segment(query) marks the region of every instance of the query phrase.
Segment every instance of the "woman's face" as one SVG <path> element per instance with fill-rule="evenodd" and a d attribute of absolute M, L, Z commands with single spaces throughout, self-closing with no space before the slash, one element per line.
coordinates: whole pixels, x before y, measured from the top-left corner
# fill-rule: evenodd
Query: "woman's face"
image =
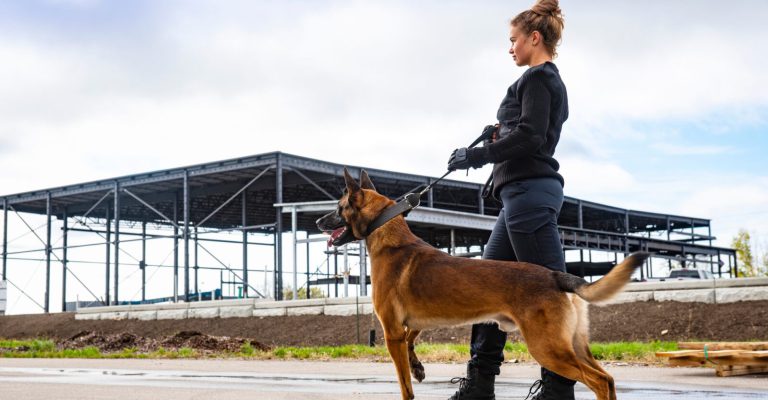
<path fill-rule="evenodd" d="M 522 66 L 529 65 L 531 61 L 531 57 L 533 53 L 532 36 L 527 34 L 516 26 L 512 25 L 510 29 L 510 38 L 511 46 L 509 52 L 517 66 Z"/>

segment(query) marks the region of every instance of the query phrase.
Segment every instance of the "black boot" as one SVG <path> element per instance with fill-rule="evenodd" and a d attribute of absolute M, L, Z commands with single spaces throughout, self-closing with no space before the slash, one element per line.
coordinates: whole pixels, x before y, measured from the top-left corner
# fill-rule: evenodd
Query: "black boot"
<path fill-rule="evenodd" d="M 535 381 L 530 390 L 526 400 L 575 400 L 574 393 L 574 387 L 575 381 L 566 378 L 544 368 L 541 368 L 541 373 L 542 379 Z"/>
<path fill-rule="evenodd" d="M 460 383 L 459 390 L 448 400 L 495 400 L 494 390 L 495 374 L 484 374 L 479 371 L 474 361 L 470 360 L 467 365 L 467 373 L 466 378 L 453 378 L 450 383 Z"/>

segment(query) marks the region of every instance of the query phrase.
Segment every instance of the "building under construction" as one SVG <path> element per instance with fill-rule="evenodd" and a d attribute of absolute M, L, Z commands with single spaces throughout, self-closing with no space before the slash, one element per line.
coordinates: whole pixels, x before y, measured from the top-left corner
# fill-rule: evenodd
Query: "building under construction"
<path fill-rule="evenodd" d="M 353 243 L 342 249 L 310 248 L 310 244 L 322 241 L 314 220 L 334 207 L 344 188 L 343 165 L 276 152 L 27 192 L 2 197 L 3 221 L 2 279 L 40 306 L 44 312 L 63 310 L 81 297 L 70 294 L 75 291 L 88 298 L 79 304 L 122 304 L 127 302 L 190 301 L 220 296 L 284 298 L 284 288 L 291 287 L 293 299 L 300 287 L 310 294 L 312 287 L 323 289 L 324 295 L 341 296 L 340 285 L 347 291 L 350 285 L 356 294 L 367 295 L 369 281 L 364 247 Z M 706 269 L 719 277 L 734 277 L 737 265 L 734 249 L 715 247 L 709 219 L 629 210 L 566 196 L 558 222 L 569 273 L 587 277 L 604 275 L 625 253 L 641 250 L 655 254 L 640 272 L 639 280 L 656 278 L 675 266 Z M 442 179 L 424 195 L 421 205 L 406 217 L 413 232 L 434 246 L 459 256 L 478 256 L 500 210 L 500 203 L 482 198 L 483 185 Z M 437 178 L 365 168 L 380 192 L 394 199 L 429 186 Z M 15 279 L 31 261 L 45 266 L 45 290 L 27 290 Z M 146 296 L 147 273 L 162 268 L 172 272 L 173 279 L 164 281 L 161 295 Z M 168 257 L 159 263 L 147 261 L 147 241 L 160 240 L 168 245 Z M 221 278 L 201 289 L 198 277 L 201 270 L 218 271 Z M 33 237 L 37 248 L 14 248 L 13 236 Z M 129 282 L 142 293 L 125 295 L 120 286 Z M 69 238 L 74 234 L 91 240 L 73 245 Z M 43 218 L 45 222 L 33 228 L 29 218 Z M 356 272 L 349 270 L 350 259 L 358 259 Z M 52 286 L 61 297 L 53 305 Z M 348 166 L 357 177 L 362 167 Z M 200 262 L 202 252 L 208 261 Z"/>

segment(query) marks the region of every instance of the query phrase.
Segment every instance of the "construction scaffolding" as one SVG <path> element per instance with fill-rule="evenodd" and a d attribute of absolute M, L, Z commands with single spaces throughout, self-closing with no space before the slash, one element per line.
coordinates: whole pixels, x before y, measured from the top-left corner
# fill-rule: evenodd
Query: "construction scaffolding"
<path fill-rule="evenodd" d="M 310 244 L 324 241 L 314 223 L 319 214 L 333 209 L 344 188 L 343 165 L 277 152 L 3 196 L 2 280 L 38 305 L 44 312 L 51 312 L 51 268 L 60 268 L 61 310 L 74 300 L 67 295 L 73 278 L 95 303 L 120 304 L 130 301 L 152 301 L 146 297 L 147 269 L 172 269 L 172 283 L 162 296 L 175 301 L 193 301 L 214 290 L 232 286 L 229 297 L 271 297 L 282 300 L 284 287 L 290 286 L 295 300 L 300 285 L 310 295 L 310 285 L 325 287 L 325 294 L 341 295 L 337 285 L 356 285 L 355 294 L 367 295 L 369 279 L 364 245 L 350 244 L 349 248 L 311 251 Z M 718 276 L 736 277 L 736 257 L 733 249 L 714 247 L 710 220 L 629 210 L 567 197 L 558 222 L 570 272 L 583 276 L 603 275 L 621 255 L 638 250 L 652 251 L 656 261 L 672 265 L 704 266 Z M 496 201 L 483 199 L 481 184 L 442 180 L 427 192 L 422 206 L 409 213 L 408 222 L 415 234 L 434 246 L 457 255 L 479 256 L 501 206 Z M 395 199 L 431 184 L 437 178 L 365 168 L 381 193 Z M 45 283 L 43 293 L 28 293 L 12 278 L 25 261 L 45 264 Z M 148 263 L 146 254 L 148 241 L 167 244 L 172 263 Z M 9 238 L 9 224 L 35 236 L 38 248 L 15 248 Z M 141 297 L 121 295 L 121 282 L 141 272 Z M 75 263 L 89 266 L 88 275 L 102 273 L 102 284 L 87 284 L 69 267 Z M 217 269 L 221 275 L 216 287 L 199 288 L 198 273 Z M 299 245 L 303 245 L 307 271 L 299 277 Z M 72 244 L 69 240 L 74 233 L 94 238 L 91 242 Z M 655 277 L 651 260 L 642 271 L 641 279 Z M 284 269 L 284 249 L 291 249 L 292 269 Z M 349 257 L 358 259 L 358 275 L 350 274 Z M 253 257 L 262 248 L 271 248 L 267 266 L 263 256 Z M 595 252 L 613 255 L 613 260 L 592 260 Z M 69 253 L 87 251 L 87 260 L 74 260 Z M 35 227 L 27 221 L 32 216 L 46 222 Z M 257 285 L 255 274 L 264 274 L 264 286 Z M 104 256 L 94 260 L 95 249 L 102 249 Z M 210 265 L 200 265 L 199 256 L 206 256 Z M 54 224 L 62 235 L 53 240 Z M 362 167 L 349 167 L 358 177 Z M 133 271 L 121 279 L 125 267 Z M 291 278 L 291 285 L 285 285 L 284 278 Z M 311 261 L 325 258 L 319 265 Z M 230 251 L 236 245 L 240 251 Z"/>

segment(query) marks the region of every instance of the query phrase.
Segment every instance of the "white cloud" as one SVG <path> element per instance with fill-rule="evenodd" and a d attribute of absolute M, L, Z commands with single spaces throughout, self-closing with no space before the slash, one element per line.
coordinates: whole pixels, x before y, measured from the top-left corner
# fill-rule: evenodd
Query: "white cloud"
<path fill-rule="evenodd" d="M 730 146 L 705 146 L 689 144 L 690 145 L 685 145 L 665 143 L 657 143 L 651 145 L 652 148 L 660 152 L 661 154 L 673 156 L 686 155 L 692 155 L 703 156 L 724 154 L 733 152 L 736 150 Z"/>

